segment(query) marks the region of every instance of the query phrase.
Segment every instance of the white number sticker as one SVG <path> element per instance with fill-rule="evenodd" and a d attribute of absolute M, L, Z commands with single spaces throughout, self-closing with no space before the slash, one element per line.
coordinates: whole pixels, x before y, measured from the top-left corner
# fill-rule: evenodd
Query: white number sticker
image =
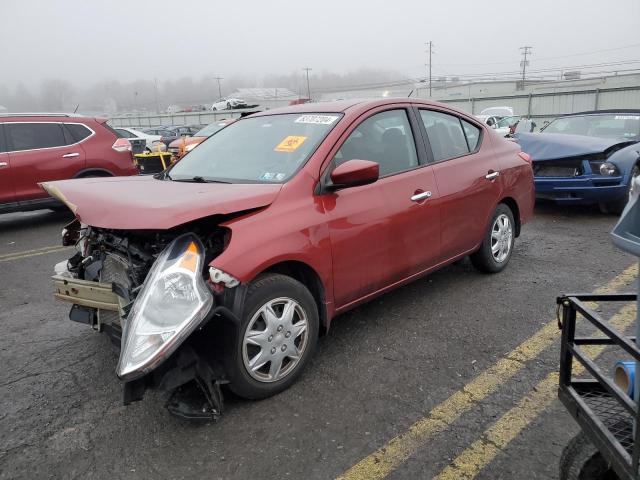
<path fill-rule="evenodd" d="M 333 123 L 339 116 L 327 115 L 303 115 L 295 120 L 295 123 L 314 124 L 318 124 L 329 125 Z"/>

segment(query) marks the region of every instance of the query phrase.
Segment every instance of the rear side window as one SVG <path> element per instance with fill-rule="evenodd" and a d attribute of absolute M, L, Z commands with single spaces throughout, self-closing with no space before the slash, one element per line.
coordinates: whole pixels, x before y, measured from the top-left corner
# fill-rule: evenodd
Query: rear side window
<path fill-rule="evenodd" d="M 71 137 L 75 143 L 79 142 L 90 136 L 92 132 L 85 126 L 80 124 L 64 124 L 66 129 L 70 133 Z"/>
<path fill-rule="evenodd" d="M 61 124 L 57 123 L 7 123 L 5 126 L 6 137 L 10 151 L 18 151 L 34 149 L 48 148 L 62 146 L 66 144 Z"/>
<path fill-rule="evenodd" d="M 4 131 L 4 127 L 1 123 L 0 126 L 0 153 L 8 151 L 7 150 L 6 145 L 5 146 Z"/>
<path fill-rule="evenodd" d="M 480 129 L 474 125 L 464 120 L 461 120 L 464 132 L 465 133 L 469 148 L 471 152 L 474 152 L 478 146 L 480 138 Z"/>
<path fill-rule="evenodd" d="M 471 142 L 475 142 L 471 150 L 461 123 L 461 120 L 456 116 L 429 110 L 420 110 L 420 116 L 426 130 L 435 161 L 439 161 L 457 157 L 468 154 L 475 149 L 479 140 L 479 130 L 472 125 L 465 122 Z M 474 139 L 473 128 L 476 130 Z"/>

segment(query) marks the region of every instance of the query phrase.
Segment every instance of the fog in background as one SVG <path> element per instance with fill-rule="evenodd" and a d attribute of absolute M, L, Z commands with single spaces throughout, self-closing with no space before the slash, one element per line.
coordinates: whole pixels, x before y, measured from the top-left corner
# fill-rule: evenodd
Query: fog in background
<path fill-rule="evenodd" d="M 312 97 L 324 92 L 369 84 L 418 81 L 426 76 L 428 59 L 425 42 L 434 41 L 433 77 L 458 77 L 460 81 L 517 77 L 521 59 L 519 47 L 526 45 L 533 47 L 530 66 L 531 78 L 554 78 L 571 68 L 595 72 L 640 70 L 640 0 L 537 1 L 532 2 L 464 1 L 435 2 L 402 0 L 357 2 L 329 0 L 314 3 L 287 0 L 222 2 L 218 1 L 78 0 L 0 0 L 0 103 L 13 111 L 44 110 L 69 110 L 80 104 L 80 111 L 88 112 L 165 109 L 168 104 L 212 103 L 218 96 L 218 84 L 214 77 L 220 76 L 223 97 L 240 87 L 284 87 L 306 98 L 306 80 L 302 67 L 309 67 Z"/>

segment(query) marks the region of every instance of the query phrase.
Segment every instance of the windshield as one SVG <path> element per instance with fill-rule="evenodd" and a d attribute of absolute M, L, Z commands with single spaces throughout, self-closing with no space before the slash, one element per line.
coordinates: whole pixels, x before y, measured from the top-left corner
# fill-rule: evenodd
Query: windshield
<path fill-rule="evenodd" d="M 640 139 L 640 114 L 617 114 L 608 114 L 584 115 L 559 118 L 552 121 L 544 130 L 545 133 L 551 133 L 570 134 L 610 138 Z"/>
<path fill-rule="evenodd" d="M 516 116 L 510 116 L 502 119 L 498 122 L 497 126 L 501 128 L 504 127 L 509 127 L 513 125 L 519 121 L 520 117 Z"/>
<path fill-rule="evenodd" d="M 200 130 L 195 133 L 194 136 L 199 137 L 208 137 L 212 135 L 220 130 L 227 125 L 227 123 L 221 122 L 217 122 L 206 126 Z"/>
<path fill-rule="evenodd" d="M 171 180 L 180 180 L 201 179 L 205 181 L 223 181 L 237 183 L 282 183 L 289 179 L 305 162 L 343 115 L 336 113 L 329 114 L 288 114 L 251 117 L 240 120 L 210 137 L 175 164 L 169 172 Z"/>

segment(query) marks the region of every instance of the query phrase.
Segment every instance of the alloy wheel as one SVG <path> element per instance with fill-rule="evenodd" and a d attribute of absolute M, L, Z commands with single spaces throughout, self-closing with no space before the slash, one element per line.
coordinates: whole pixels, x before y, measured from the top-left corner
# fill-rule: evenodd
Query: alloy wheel
<path fill-rule="evenodd" d="M 242 347 L 243 361 L 245 367 L 250 376 L 256 380 L 267 383 L 278 381 L 289 375 L 300 361 L 308 345 L 308 316 L 300 304 L 291 298 L 282 297 L 268 301 L 258 309 L 249 322 L 245 330 Z"/>
<path fill-rule="evenodd" d="M 494 260 L 498 263 L 502 263 L 508 258 L 513 242 L 513 232 L 512 223 L 507 215 L 501 214 L 495 219 L 491 233 L 491 250 Z"/>

